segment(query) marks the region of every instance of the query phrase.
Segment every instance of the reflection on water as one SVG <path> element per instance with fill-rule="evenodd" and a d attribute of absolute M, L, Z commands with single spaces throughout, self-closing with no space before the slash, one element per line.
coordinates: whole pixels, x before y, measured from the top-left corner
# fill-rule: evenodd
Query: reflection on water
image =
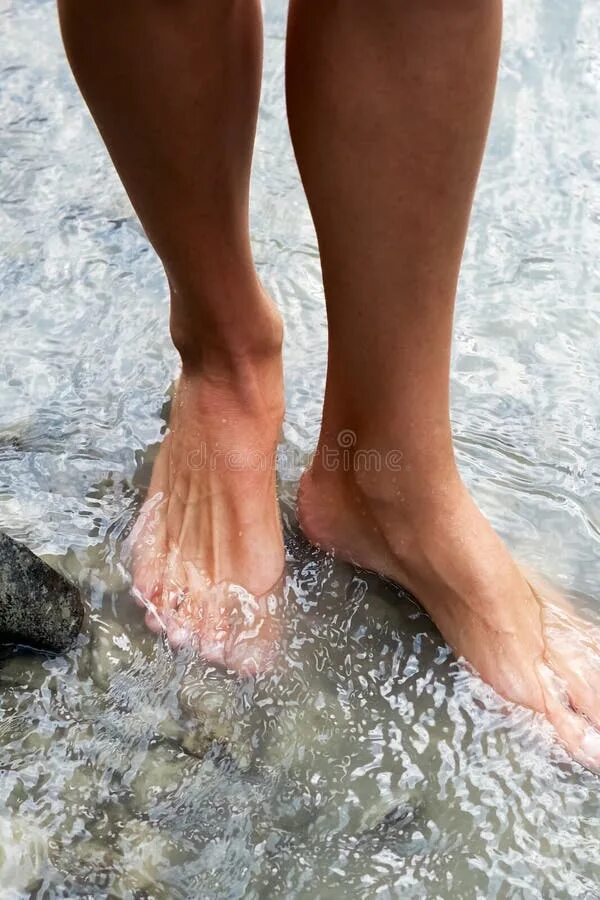
<path fill-rule="evenodd" d="M 79 646 L 64 658 L 3 656 L 0 675 L 0 897 L 499 897 L 599 897 L 600 807 L 597 779 L 567 760 L 528 713 L 508 707 L 456 665 L 426 616 L 391 586 L 312 551 L 297 533 L 293 510 L 296 471 L 281 471 L 290 566 L 283 597 L 284 651 L 274 672 L 255 680 L 230 678 L 184 654 L 174 656 L 144 630 L 119 567 L 119 549 L 148 478 L 147 448 L 161 437 L 161 411 L 177 364 L 167 338 L 167 303 L 162 277 L 81 104 L 62 57 L 51 0 L 0 0 L 0 278 L 4 299 L 0 315 L 0 525 L 90 586 L 91 621 Z M 508 5 L 503 68 L 494 124 L 466 256 L 458 307 L 453 386 L 456 434 L 463 470 L 482 504 L 519 554 L 553 576 L 597 622 L 600 545 L 600 358 L 597 254 L 599 223 L 597 80 L 600 63 L 600 26 L 594 5 L 575 0 Z M 285 313 L 288 410 L 285 432 L 286 459 L 302 459 L 316 443 L 325 357 L 324 315 L 315 241 L 284 126 L 282 93 L 284 4 L 267 0 L 267 62 L 253 192 L 254 247 L 262 276 Z"/>

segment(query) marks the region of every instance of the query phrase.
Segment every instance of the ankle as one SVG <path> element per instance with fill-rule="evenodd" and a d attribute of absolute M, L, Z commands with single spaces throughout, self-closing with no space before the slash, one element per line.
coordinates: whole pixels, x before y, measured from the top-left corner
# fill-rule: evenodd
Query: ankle
<path fill-rule="evenodd" d="M 408 466 L 395 472 L 383 469 L 367 471 L 356 464 L 335 469 L 324 465 L 322 454 L 318 452 L 311 467 L 303 476 L 298 495 L 298 513 L 301 525 L 309 540 L 326 550 L 371 570 L 390 574 L 411 590 L 411 572 L 425 568 L 432 562 L 431 545 L 439 544 L 442 549 L 446 545 L 448 534 L 456 531 L 458 520 L 466 520 L 464 513 L 472 503 L 452 458 L 444 466 L 427 473 L 420 470 L 416 473 Z"/>
<path fill-rule="evenodd" d="M 182 355 L 182 367 L 176 395 L 183 397 L 184 393 L 193 399 L 193 405 L 198 415 L 231 423 L 243 421 L 247 427 L 262 429 L 266 439 L 273 434 L 278 435 L 284 413 L 284 395 L 281 351 L 274 348 L 270 351 L 237 347 L 233 352 L 222 352 L 220 348 L 211 347 L 207 352 L 204 347 L 200 355 Z"/>
<path fill-rule="evenodd" d="M 278 310 L 258 282 L 240 286 L 231 293 L 226 289 L 221 290 L 219 296 L 213 291 L 210 300 L 207 291 L 196 291 L 190 295 L 172 290 L 170 327 L 172 340 L 181 357 L 184 372 L 212 374 L 235 380 L 259 369 L 280 364 L 283 340 L 283 322 Z"/>
<path fill-rule="evenodd" d="M 404 441 L 393 447 L 390 441 L 366 441 L 349 428 L 339 432 L 332 441 L 322 435 L 310 469 L 311 478 L 315 485 L 333 485 L 340 494 L 366 510 L 377 519 L 400 515 L 408 520 L 434 514 L 452 505 L 466 490 L 457 467 L 451 441 L 445 440 L 419 448 Z"/>

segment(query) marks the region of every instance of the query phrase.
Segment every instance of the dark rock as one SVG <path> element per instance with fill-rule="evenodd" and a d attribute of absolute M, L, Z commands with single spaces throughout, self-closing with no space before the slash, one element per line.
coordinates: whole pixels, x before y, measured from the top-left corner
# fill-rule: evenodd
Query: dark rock
<path fill-rule="evenodd" d="M 27 547 L 0 533 L 0 643 L 17 643 L 57 652 L 63 651 L 72 645 L 80 631 L 83 621 L 84 609 L 79 590 L 56 571 L 32 553 Z"/>
<path fill-rule="evenodd" d="M 401 803 L 396 806 L 392 806 L 379 820 L 373 827 L 368 827 L 358 836 L 360 845 L 371 848 L 369 852 L 376 852 L 378 848 L 397 845 L 401 846 L 411 825 L 415 822 L 417 814 L 417 808 L 407 803 Z"/>

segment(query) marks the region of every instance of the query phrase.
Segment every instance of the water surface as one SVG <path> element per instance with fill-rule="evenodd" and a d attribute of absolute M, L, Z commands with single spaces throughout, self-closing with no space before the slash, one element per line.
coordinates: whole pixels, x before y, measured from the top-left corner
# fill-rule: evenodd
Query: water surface
<path fill-rule="evenodd" d="M 283 105 L 284 2 L 266 1 L 266 69 L 252 195 L 254 246 L 260 273 L 286 318 L 287 414 L 279 475 L 290 562 L 285 589 L 286 653 L 274 673 L 255 682 L 224 675 L 183 654 L 175 656 L 144 631 L 118 563 L 121 541 L 141 501 L 177 362 L 168 339 L 168 308 L 164 280 L 74 86 L 62 54 L 51 0 L 0 0 L 0 526 L 89 586 L 90 622 L 80 644 L 62 659 L 4 653 L 0 668 L 0 898 L 193 898 L 600 898 L 600 804 L 598 779 L 567 759 L 528 713 L 508 707 L 459 668 L 427 618 L 394 588 L 312 551 L 297 532 L 292 508 L 299 471 L 317 439 L 326 345 L 323 299 L 315 237 L 292 157 Z M 596 4 L 575 0 L 508 3 L 504 57 L 492 132 L 472 223 L 460 288 L 453 369 L 453 413 L 461 466 L 479 501 L 519 556 L 550 575 L 598 623 L 600 554 L 600 305 L 597 291 L 600 212 L 598 96 L 600 25 Z"/>

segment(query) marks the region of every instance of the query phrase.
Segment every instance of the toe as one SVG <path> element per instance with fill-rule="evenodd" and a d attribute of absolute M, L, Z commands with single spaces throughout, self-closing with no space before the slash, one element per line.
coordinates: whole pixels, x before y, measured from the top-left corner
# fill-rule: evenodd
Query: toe
<path fill-rule="evenodd" d="M 190 644 L 192 637 L 192 633 L 188 624 L 174 616 L 167 622 L 166 631 L 167 639 L 171 647 L 175 650 L 179 649 Z"/>
<path fill-rule="evenodd" d="M 254 676 L 269 671 L 273 666 L 276 654 L 276 646 L 274 642 L 268 639 L 260 638 L 248 643 L 237 642 L 228 650 L 226 660 L 227 668 L 247 676 Z"/>
<path fill-rule="evenodd" d="M 162 573 L 165 561 L 153 560 L 141 564 L 134 572 L 134 579 L 132 589 L 132 595 L 136 603 L 140 606 L 144 606 L 148 603 L 155 603 L 158 599 L 162 591 Z"/>
<path fill-rule="evenodd" d="M 595 772 L 600 773 L 600 731 L 590 725 L 584 717 L 563 707 L 548 712 L 548 717 L 562 743 L 571 756 L 583 766 Z"/>
<path fill-rule="evenodd" d="M 600 728 L 600 648 L 593 630 L 588 627 L 578 618 L 565 612 L 550 614 L 546 609 L 545 636 L 547 646 L 548 660 L 554 671 L 560 674 L 564 681 L 571 704 L 577 711 L 585 716 L 596 728 Z"/>
<path fill-rule="evenodd" d="M 571 703 L 576 710 L 587 718 L 596 728 L 600 728 L 600 677 L 590 669 L 585 669 L 581 663 L 575 668 L 561 669 L 566 672 L 566 680 Z"/>
<path fill-rule="evenodd" d="M 548 717 L 567 748 L 580 763 L 594 770 L 600 770 L 600 643 L 596 629 L 591 627 L 580 618 L 567 598 L 539 578 L 533 578 L 529 572 L 529 582 L 540 605 L 547 664 L 543 669 L 541 681 L 543 685 Z"/>
<path fill-rule="evenodd" d="M 225 657 L 225 648 L 224 641 L 216 634 L 210 632 L 206 632 L 198 637 L 198 653 L 209 663 L 222 668 L 226 668 Z"/>
<path fill-rule="evenodd" d="M 556 732 L 558 737 L 570 754 L 581 764 L 595 771 L 600 771 L 600 732 L 589 723 L 585 717 L 570 707 L 569 703 L 568 688 L 565 681 L 561 678 L 546 664 L 539 666 L 539 675 L 544 694 L 546 716 Z"/>
<path fill-rule="evenodd" d="M 189 593 L 186 581 L 185 570 L 179 549 L 175 547 L 169 551 L 165 561 L 161 580 L 158 606 L 166 617 L 169 613 L 183 608 L 185 600 Z"/>

